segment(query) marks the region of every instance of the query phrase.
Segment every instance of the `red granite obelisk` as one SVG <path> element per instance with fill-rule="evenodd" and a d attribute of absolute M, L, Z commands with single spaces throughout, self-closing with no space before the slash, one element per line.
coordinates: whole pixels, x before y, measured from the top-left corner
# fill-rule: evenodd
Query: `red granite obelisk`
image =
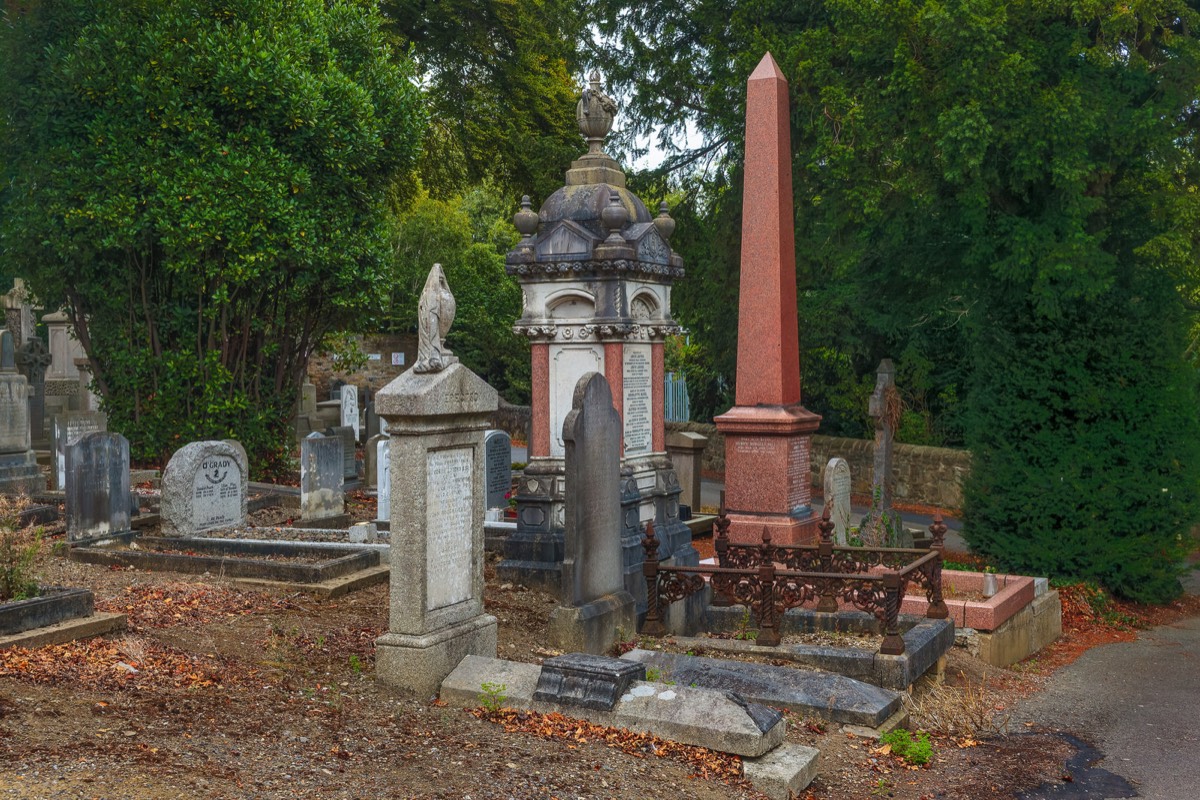
<path fill-rule="evenodd" d="M 736 406 L 714 420 L 725 439 L 725 494 L 732 541 L 759 542 L 765 526 L 775 544 L 805 543 L 815 538 L 817 521 L 811 509 L 810 462 L 811 437 L 821 418 L 801 406 L 801 393 L 795 265 L 788 84 L 769 52 L 748 79 L 736 395 Z"/>

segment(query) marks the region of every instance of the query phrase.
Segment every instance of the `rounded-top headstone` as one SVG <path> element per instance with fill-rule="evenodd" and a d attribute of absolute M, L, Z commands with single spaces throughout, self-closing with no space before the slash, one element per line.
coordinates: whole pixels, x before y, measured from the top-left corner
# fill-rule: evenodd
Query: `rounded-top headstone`
<path fill-rule="evenodd" d="M 184 536 L 245 524 L 248 468 L 242 451 L 224 441 L 203 441 L 186 445 L 174 454 L 163 473 L 161 513 L 164 534 Z"/>

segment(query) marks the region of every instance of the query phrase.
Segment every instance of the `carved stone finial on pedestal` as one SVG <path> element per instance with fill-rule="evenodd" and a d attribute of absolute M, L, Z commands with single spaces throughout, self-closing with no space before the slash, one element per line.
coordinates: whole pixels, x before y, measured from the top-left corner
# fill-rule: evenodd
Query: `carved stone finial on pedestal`
<path fill-rule="evenodd" d="M 599 71 L 593 70 L 589 77 L 589 86 L 584 89 L 576 111 L 577 122 L 581 131 L 588 141 L 589 155 L 603 155 L 602 147 L 605 138 L 611 129 L 617 110 L 616 101 L 602 92 Z"/>
<path fill-rule="evenodd" d="M 413 367 L 415 373 L 430 373 L 440 371 L 457 360 L 445 345 L 444 340 L 454 320 L 456 306 L 440 264 L 435 263 L 430 272 L 419 302 L 418 313 L 418 330 L 419 336 L 417 360 Z"/>
<path fill-rule="evenodd" d="M 523 195 L 521 201 L 521 210 L 514 215 L 513 222 L 514 226 L 522 236 L 524 240 L 529 240 L 537 232 L 539 220 L 538 214 L 531 209 L 531 201 L 529 195 Z"/>
<path fill-rule="evenodd" d="M 669 240 L 674 231 L 676 224 L 674 220 L 669 214 L 668 204 L 664 201 L 659 205 L 659 214 L 653 221 L 656 229 L 664 240 Z"/>

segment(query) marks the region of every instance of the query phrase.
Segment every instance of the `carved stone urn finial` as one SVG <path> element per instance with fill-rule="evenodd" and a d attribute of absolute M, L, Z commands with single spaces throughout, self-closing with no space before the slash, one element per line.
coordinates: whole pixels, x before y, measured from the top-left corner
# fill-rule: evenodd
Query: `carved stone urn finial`
<path fill-rule="evenodd" d="M 609 234 L 606 244 L 621 244 L 625 241 L 619 234 L 629 219 L 629 214 L 622 201 L 618 191 L 611 191 L 609 203 L 601 212 L 601 220 Z"/>
<path fill-rule="evenodd" d="M 522 195 L 521 208 L 514 216 L 513 221 L 514 226 L 522 235 L 523 239 L 527 240 L 537 232 L 539 220 L 538 214 L 531 209 L 531 201 L 529 195 Z"/>
<path fill-rule="evenodd" d="M 584 89 L 576 111 L 577 122 L 588 143 L 588 155 L 603 155 L 602 146 L 605 138 L 611 129 L 617 110 L 616 102 L 601 90 L 600 73 L 594 69 L 589 77 L 589 86 Z"/>
<path fill-rule="evenodd" d="M 659 207 L 659 214 L 653 221 L 656 229 L 664 240 L 669 240 L 675 228 L 675 222 L 669 214 L 668 204 L 664 200 Z"/>

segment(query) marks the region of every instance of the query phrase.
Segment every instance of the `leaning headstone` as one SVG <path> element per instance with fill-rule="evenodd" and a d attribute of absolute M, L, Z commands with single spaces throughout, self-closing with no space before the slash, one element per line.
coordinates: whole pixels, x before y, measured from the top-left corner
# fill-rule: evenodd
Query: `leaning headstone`
<path fill-rule="evenodd" d="M 851 474 L 848 462 L 844 459 L 836 457 L 829 460 L 826 467 L 823 486 L 825 503 L 829 505 L 831 519 L 834 524 L 834 541 L 840 545 L 846 545 L 851 516 Z"/>
<path fill-rule="evenodd" d="M 342 441 L 340 437 L 323 436 L 317 432 L 301 440 L 301 516 L 303 520 L 310 521 L 341 516 L 344 512 L 343 467 Z"/>
<path fill-rule="evenodd" d="M 336 437 L 342 441 L 343 449 L 343 479 L 352 480 L 357 479 L 356 441 L 354 429 L 348 426 L 339 426 L 326 429 L 325 435 Z"/>
<path fill-rule="evenodd" d="M 187 444 L 174 453 L 163 472 L 161 486 L 161 514 L 163 531 L 168 535 L 189 536 L 212 530 L 243 525 L 246 519 L 247 469 L 243 452 L 222 441 L 204 441 Z"/>
<path fill-rule="evenodd" d="M 354 441 L 357 441 L 359 433 L 359 423 L 358 390 L 356 386 L 347 384 L 341 387 L 340 394 L 341 405 L 340 414 L 340 423 L 342 427 L 350 427 L 353 431 Z"/>
<path fill-rule="evenodd" d="M 390 437 L 385 436 L 375 444 L 378 471 L 377 508 L 377 521 L 390 522 L 391 516 L 391 480 Z"/>
<path fill-rule="evenodd" d="M 26 378 L 17 372 L 15 367 L 14 340 L 11 331 L 3 330 L 0 334 L 0 494 L 30 494 L 44 490 L 45 482 L 37 463 L 36 456 L 32 450 L 29 420 L 29 400 L 30 388 Z"/>
<path fill-rule="evenodd" d="M 488 430 L 485 436 L 486 496 L 486 509 L 507 507 L 509 494 L 512 488 L 512 456 L 511 437 L 503 430 Z"/>
<path fill-rule="evenodd" d="M 580 378 L 575 388 L 571 410 L 564 420 L 562 437 L 565 445 L 565 555 L 562 570 L 562 597 L 565 601 L 550 614 L 549 637 L 558 649 L 604 655 L 618 639 L 618 630 L 633 631 L 636 625 L 635 598 L 625 589 L 621 541 L 621 505 L 620 470 L 622 422 L 614 407 L 609 386 L 603 375 L 591 371 Z"/>
<path fill-rule="evenodd" d="M 66 484 L 66 454 L 69 447 L 77 442 L 86 434 L 106 431 L 107 419 L 103 412 L 70 412 L 57 416 L 54 421 L 54 438 L 56 465 L 55 472 L 55 488 L 62 490 Z"/>
<path fill-rule="evenodd" d="M 77 542 L 107 538 L 130 530 L 130 499 L 131 495 L 129 441 L 119 434 L 104 432 L 94 432 L 86 434 L 67 448 L 65 494 L 68 541 Z"/>
<path fill-rule="evenodd" d="M 376 676 L 383 681 L 427 697 L 437 692 L 442 681 L 466 655 L 496 656 L 497 619 L 483 612 L 484 431 L 498 404 L 497 391 L 461 364 L 442 344 L 454 317 L 455 303 L 439 266 L 433 266 L 423 291 L 418 311 L 419 357 L 415 366 L 395 379 L 376 395 L 377 407 L 390 432 L 391 492 L 405 501 L 405 513 L 395 515 L 390 526 L 391 571 L 389 632 L 376 640 Z"/>
<path fill-rule="evenodd" d="M 16 364 L 28 380 L 31 390 L 29 402 L 29 421 L 32 439 L 35 443 L 44 441 L 45 381 L 46 372 L 52 361 L 51 355 L 45 344 L 38 337 L 31 337 L 18 350 L 15 355 Z"/>
<path fill-rule="evenodd" d="M 364 447 L 364 482 L 366 489 L 377 490 L 379 485 L 379 455 L 378 443 L 388 437 L 381 434 L 376 434 L 368 439 Z"/>

